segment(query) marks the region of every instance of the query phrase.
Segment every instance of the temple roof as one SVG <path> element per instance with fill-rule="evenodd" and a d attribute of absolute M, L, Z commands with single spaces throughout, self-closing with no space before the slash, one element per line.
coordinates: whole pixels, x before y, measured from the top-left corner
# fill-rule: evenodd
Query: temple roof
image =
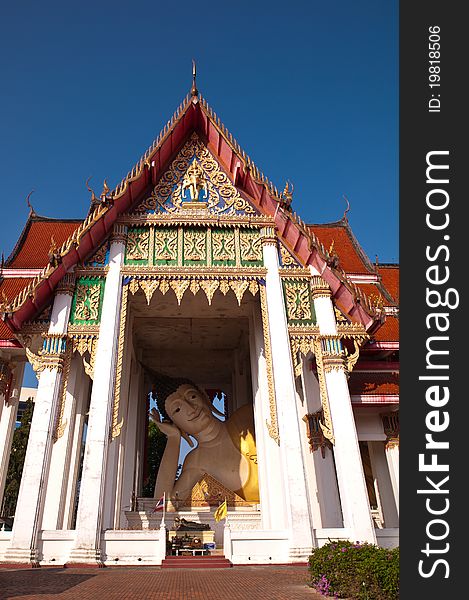
<path fill-rule="evenodd" d="M 349 384 L 350 393 L 353 395 L 399 395 L 399 374 L 395 372 L 374 373 L 368 373 L 357 371 L 353 371 L 350 377 Z"/>
<path fill-rule="evenodd" d="M 347 221 L 319 226 L 308 226 L 284 202 L 285 198 L 255 165 L 237 143 L 205 100 L 200 95 L 188 95 L 165 126 L 155 141 L 129 173 L 112 191 L 106 190 L 98 201 L 95 197 L 85 220 L 56 220 L 30 215 L 18 242 L 5 265 L 14 275 L 14 269 L 42 269 L 13 297 L 6 293 L 9 302 L 3 305 L 4 318 L 10 329 L 17 331 L 25 321 L 31 320 L 50 303 L 55 287 L 67 272 L 90 256 L 108 236 L 119 216 L 128 212 L 152 189 L 189 136 L 195 131 L 219 162 L 231 180 L 249 199 L 258 212 L 273 219 L 280 239 L 303 266 L 312 265 L 330 286 L 333 295 L 351 319 L 362 324 L 369 333 L 376 331 L 384 321 L 383 307 L 367 296 L 346 272 L 362 274 L 373 273 L 373 267 L 351 232 Z M 332 243 L 333 233 L 337 238 L 330 252 L 326 249 Z M 339 266 L 335 260 L 335 254 L 340 255 Z"/>
<path fill-rule="evenodd" d="M 36 215 L 35 213 L 30 212 L 27 221 L 13 250 L 5 262 L 5 267 L 13 269 L 42 269 L 49 262 L 49 251 L 53 242 L 58 247 L 62 245 L 72 234 L 78 227 L 82 223 L 82 219 L 53 219 Z"/>

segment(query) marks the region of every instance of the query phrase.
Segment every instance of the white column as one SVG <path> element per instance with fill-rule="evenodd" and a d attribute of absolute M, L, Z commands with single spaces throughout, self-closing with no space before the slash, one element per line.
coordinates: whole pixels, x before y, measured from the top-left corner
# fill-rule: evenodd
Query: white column
<path fill-rule="evenodd" d="M 68 323 L 72 297 L 63 293 L 57 293 L 54 300 L 48 334 L 45 338 L 41 355 L 43 369 L 40 375 L 20 487 L 10 545 L 5 554 L 5 562 L 28 562 L 37 563 L 40 559 L 37 547 L 37 542 L 42 520 L 46 487 L 49 473 L 51 449 L 62 373 Z"/>
<path fill-rule="evenodd" d="M 376 544 L 376 536 L 372 519 L 360 453 L 358 439 L 342 353 L 337 349 L 340 342 L 337 337 L 336 321 L 330 291 L 326 282 L 318 276 L 312 275 L 312 291 L 317 323 L 321 334 L 327 342 L 329 335 L 331 342 L 327 352 L 323 355 L 326 386 L 334 437 L 334 454 L 344 526 L 350 530 L 351 537 L 355 540 L 365 541 Z"/>
<path fill-rule="evenodd" d="M 13 377 L 8 402 L 6 402 L 6 394 L 0 394 L 0 403 L 3 409 L 0 418 L 0 506 L 1 508 L 6 481 L 12 442 L 14 433 L 20 393 L 25 365 L 24 363 L 15 363 L 13 370 Z"/>
<path fill-rule="evenodd" d="M 65 394 L 59 401 L 64 401 L 61 428 L 53 445 L 51 459 L 50 471 L 47 486 L 42 525 L 42 529 L 53 530 L 62 528 L 63 516 L 70 466 L 74 428 L 76 405 L 76 398 L 82 381 L 81 376 L 82 372 L 81 357 L 77 355 L 71 362 Z"/>
<path fill-rule="evenodd" d="M 266 282 L 266 294 L 270 328 L 271 346 L 281 451 L 284 476 L 284 493 L 286 498 L 290 535 L 290 557 L 305 558 L 309 556 L 313 545 L 312 526 L 299 426 L 295 385 L 282 283 L 280 277 L 277 247 L 274 232 L 264 231 L 263 244 L 264 265 L 267 269 Z"/>
<path fill-rule="evenodd" d="M 387 437 L 385 452 L 394 498 L 397 513 L 399 516 L 399 413 L 397 410 L 396 412 L 382 416 L 384 429 Z"/>
<path fill-rule="evenodd" d="M 338 528 L 343 526 L 341 509 L 332 450 L 329 446 L 311 451 L 309 440 L 305 440 L 304 446 L 306 453 L 306 467 L 308 475 L 308 483 L 312 509 L 313 523 L 316 528 Z M 305 404 L 302 408 L 304 414 L 313 414 L 320 410 L 321 406 L 320 392 L 318 382 L 310 367 L 310 359 L 303 358 L 302 365 L 302 380 L 305 398 Z M 306 438 L 306 425 L 304 421 L 300 424 L 304 429 Z"/>
<path fill-rule="evenodd" d="M 110 246 L 109 268 L 106 278 L 95 363 L 93 384 L 90 404 L 87 435 L 77 516 L 75 544 L 69 559 L 71 563 L 90 563 L 102 562 L 100 549 L 102 522 L 102 513 L 104 502 L 105 476 L 114 393 L 114 384 L 122 287 L 121 265 L 123 261 L 125 248 L 125 228 L 117 225 Z"/>
<path fill-rule="evenodd" d="M 127 415 L 125 423 L 125 448 L 121 495 L 120 528 L 125 528 L 127 524 L 124 512 L 130 510 L 132 495 L 133 491 L 137 496 L 136 481 L 137 430 L 138 428 L 138 417 L 139 413 L 138 408 L 144 398 L 140 394 L 141 369 L 138 364 L 132 361 L 132 365 L 129 397 Z"/>
<path fill-rule="evenodd" d="M 377 483 L 378 493 L 378 500 L 382 514 L 385 528 L 398 528 L 398 515 L 395 501 L 388 467 L 385 455 L 384 443 L 379 441 L 377 442 L 368 442 L 372 471 Z"/>
<path fill-rule="evenodd" d="M 259 487 L 262 529 L 287 529 L 288 525 L 285 497 L 283 492 L 284 482 L 282 470 L 279 466 L 281 462 L 280 447 L 269 434 L 266 422 L 270 422 L 268 374 L 265 353 L 263 330 L 260 315 L 254 310 L 250 324 L 250 337 L 251 369 L 254 416 L 258 465 Z"/>
<path fill-rule="evenodd" d="M 61 528 L 66 529 L 71 529 L 72 525 L 75 507 L 75 501 L 77 489 L 80 464 L 83 435 L 91 383 L 91 379 L 85 373 L 83 368 L 81 368 L 81 374 L 75 399 L 76 403 L 74 421 L 71 425 L 73 432 L 73 437 L 71 443 L 71 450 L 67 478 L 67 487 L 65 495 L 65 499 L 62 524 Z"/>

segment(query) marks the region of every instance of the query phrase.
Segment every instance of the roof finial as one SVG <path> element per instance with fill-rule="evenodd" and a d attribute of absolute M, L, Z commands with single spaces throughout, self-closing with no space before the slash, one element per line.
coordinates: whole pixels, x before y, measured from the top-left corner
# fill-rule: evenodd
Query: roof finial
<path fill-rule="evenodd" d="M 196 64 L 194 59 L 192 59 L 192 76 L 193 80 L 192 81 L 191 96 L 198 96 L 198 91 L 196 85 Z"/>
<path fill-rule="evenodd" d="M 347 208 L 345 210 L 342 218 L 343 220 L 347 220 L 347 212 L 349 212 L 350 208 L 350 203 L 344 193 L 343 196 L 343 197 L 347 204 Z"/>
<path fill-rule="evenodd" d="M 86 183 L 85 184 L 88 190 L 91 194 L 91 204 L 95 204 L 99 203 L 99 201 L 95 194 L 95 192 L 90 188 L 89 183 L 92 177 L 91 175 L 86 181 Z"/>
<path fill-rule="evenodd" d="M 29 199 L 31 195 L 35 190 L 33 189 L 28 195 L 26 199 L 27 205 L 29 207 L 30 211 L 30 216 L 35 216 L 36 214 L 31 204 Z"/>

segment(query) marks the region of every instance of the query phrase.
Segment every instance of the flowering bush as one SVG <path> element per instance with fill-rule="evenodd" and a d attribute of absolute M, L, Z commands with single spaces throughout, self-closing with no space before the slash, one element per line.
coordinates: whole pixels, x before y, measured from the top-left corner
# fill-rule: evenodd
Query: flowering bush
<path fill-rule="evenodd" d="M 312 586 L 320 593 L 325 596 L 355 600 L 397 600 L 399 596 L 399 548 L 387 549 L 366 543 L 343 541 L 332 541 L 320 548 L 315 549 L 309 559 L 309 568 Z"/>

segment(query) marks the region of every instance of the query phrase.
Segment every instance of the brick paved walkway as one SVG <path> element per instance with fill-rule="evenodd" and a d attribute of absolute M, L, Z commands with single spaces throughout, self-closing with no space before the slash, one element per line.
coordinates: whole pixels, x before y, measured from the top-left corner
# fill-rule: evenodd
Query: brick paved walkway
<path fill-rule="evenodd" d="M 254 567 L 248 566 L 225 569 L 198 569 L 162 570 L 156 567 L 127 568 L 121 567 L 98 569 L 47 568 L 31 569 L 0 569 L 0 600 L 6 600 L 158 600 L 260 600 L 324 600 L 324 597 L 311 590 L 307 585 L 307 567 L 278 566 Z"/>

